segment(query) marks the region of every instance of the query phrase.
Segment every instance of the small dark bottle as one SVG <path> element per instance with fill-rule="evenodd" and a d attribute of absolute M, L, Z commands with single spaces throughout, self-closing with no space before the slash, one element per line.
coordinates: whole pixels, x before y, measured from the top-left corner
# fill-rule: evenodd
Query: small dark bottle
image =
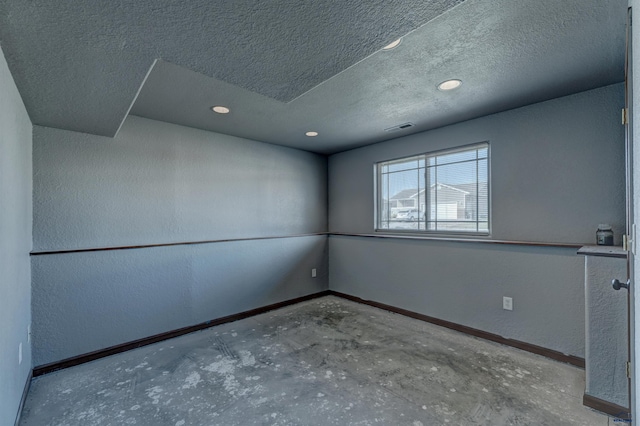
<path fill-rule="evenodd" d="M 596 233 L 597 245 L 613 246 L 614 235 L 612 229 L 612 227 L 608 224 L 599 224 L 598 228 Z"/>

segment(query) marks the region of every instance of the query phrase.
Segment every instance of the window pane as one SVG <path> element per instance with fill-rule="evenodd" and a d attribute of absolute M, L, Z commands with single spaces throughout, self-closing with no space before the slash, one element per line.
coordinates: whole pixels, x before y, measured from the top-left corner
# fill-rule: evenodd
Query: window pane
<path fill-rule="evenodd" d="M 483 221 L 488 221 L 489 207 L 489 203 L 488 168 L 487 159 L 478 161 L 478 220 Z M 488 229 L 484 229 L 485 233 Z"/>
<path fill-rule="evenodd" d="M 425 222 L 424 224 L 426 207 L 425 182 L 425 171 L 424 167 L 419 169 L 418 179 L 419 191 L 417 196 L 417 200 L 418 214 L 416 220 L 418 229 L 423 230 L 425 229 Z"/>
<path fill-rule="evenodd" d="M 421 189 L 424 188 L 424 178 L 420 179 L 424 173 L 424 169 L 420 168 L 413 168 L 415 169 L 389 173 L 387 176 L 389 200 L 392 207 L 389 208 L 389 222 L 388 229 L 416 230 L 420 228 L 420 224 L 421 216 L 420 212 L 421 196 Z M 410 161 L 414 166 L 418 167 L 418 161 Z"/>
<path fill-rule="evenodd" d="M 412 157 L 406 159 L 398 160 L 392 162 L 388 162 L 388 171 L 391 172 L 415 169 L 419 167 L 419 161 L 422 156 L 418 156 Z"/>
<path fill-rule="evenodd" d="M 380 178 L 379 185 L 380 183 L 379 193 L 380 195 L 378 215 L 379 227 L 383 229 L 388 229 L 388 222 L 390 215 L 390 210 L 391 206 L 389 201 L 388 184 L 388 174 L 382 174 Z M 388 170 L 388 166 L 386 169 Z"/>
<path fill-rule="evenodd" d="M 489 232 L 489 207 L 488 144 L 480 144 L 472 147 L 441 152 L 436 154 L 415 156 L 379 164 L 379 182 L 383 187 L 379 192 L 381 198 L 378 202 L 380 228 L 387 229 L 446 232 Z"/>
<path fill-rule="evenodd" d="M 440 155 L 435 158 L 437 158 L 436 163 L 438 165 L 447 164 L 455 162 L 474 160 L 476 159 L 476 151 L 474 148 L 473 150 L 453 153 L 451 154 Z"/>
<path fill-rule="evenodd" d="M 462 163 L 450 164 L 437 167 L 438 183 L 449 185 L 461 191 L 466 191 L 469 189 L 469 185 L 475 185 L 477 178 L 476 169 L 477 171 L 477 162 L 475 161 Z"/>

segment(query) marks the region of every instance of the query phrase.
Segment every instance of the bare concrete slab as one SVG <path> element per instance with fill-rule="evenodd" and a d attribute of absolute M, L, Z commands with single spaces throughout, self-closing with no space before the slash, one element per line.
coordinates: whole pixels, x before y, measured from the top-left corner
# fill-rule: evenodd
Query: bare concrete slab
<path fill-rule="evenodd" d="M 198 332 L 43 376 L 34 380 L 23 411 L 21 425 L 171 425 L 412 425 L 608 425 L 608 418 L 583 406 L 584 370 L 549 359 L 378 309 L 330 296 L 302 303 L 265 314 Z"/>

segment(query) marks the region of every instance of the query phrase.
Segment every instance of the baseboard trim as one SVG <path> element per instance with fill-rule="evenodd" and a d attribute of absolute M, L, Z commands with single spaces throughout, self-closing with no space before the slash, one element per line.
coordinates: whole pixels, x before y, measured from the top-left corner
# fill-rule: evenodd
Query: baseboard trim
<path fill-rule="evenodd" d="M 631 416 L 629 408 L 624 407 L 601 399 L 587 394 L 586 392 L 583 396 L 583 405 L 606 414 L 615 417 L 624 421 L 630 420 Z"/>
<path fill-rule="evenodd" d="M 227 316 L 215 319 L 202 323 L 158 334 L 133 341 L 117 345 L 69 358 L 36 367 L 33 370 L 33 377 L 36 377 L 59 370 L 79 365 L 112 355 L 120 353 L 155 343 L 201 330 L 214 326 L 236 321 L 302 302 L 329 295 L 329 290 L 325 290 L 320 292 L 296 298 L 250 310 Z"/>
<path fill-rule="evenodd" d="M 409 317 L 427 322 L 444 327 L 470 335 L 513 347 L 573 365 L 581 368 L 585 368 L 585 359 L 532 344 L 516 340 L 506 338 L 498 335 L 433 317 L 385 304 L 361 298 L 340 292 L 329 290 L 329 294 L 359 303 L 375 307 Z"/>
<path fill-rule="evenodd" d="M 31 370 L 28 375 L 23 391 L 19 406 L 14 425 L 18 426 L 20 422 L 22 413 L 26 400 L 31 384 L 33 376 L 33 371 Z"/>
<path fill-rule="evenodd" d="M 302 302 L 329 295 L 339 297 L 359 303 L 375 307 L 409 317 L 427 322 L 467 334 L 513 347 L 583 368 L 585 367 L 585 359 L 528 343 L 503 337 L 498 335 L 433 317 L 378 302 L 367 300 L 344 293 L 331 290 L 325 290 L 320 292 L 273 304 L 227 316 L 215 319 L 202 323 L 162 333 L 102 349 L 40 366 L 35 367 L 32 372 L 32 377 L 36 377 L 56 371 L 96 360 L 102 358 L 201 330 L 218 325 L 236 321 Z"/>

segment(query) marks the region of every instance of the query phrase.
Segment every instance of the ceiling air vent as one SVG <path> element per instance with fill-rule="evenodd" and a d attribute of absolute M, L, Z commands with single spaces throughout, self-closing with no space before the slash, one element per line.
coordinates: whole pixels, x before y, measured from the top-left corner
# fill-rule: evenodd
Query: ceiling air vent
<path fill-rule="evenodd" d="M 410 122 L 406 122 L 395 126 L 384 129 L 387 132 L 394 132 L 407 129 L 412 127 L 415 125 L 414 124 Z"/>

